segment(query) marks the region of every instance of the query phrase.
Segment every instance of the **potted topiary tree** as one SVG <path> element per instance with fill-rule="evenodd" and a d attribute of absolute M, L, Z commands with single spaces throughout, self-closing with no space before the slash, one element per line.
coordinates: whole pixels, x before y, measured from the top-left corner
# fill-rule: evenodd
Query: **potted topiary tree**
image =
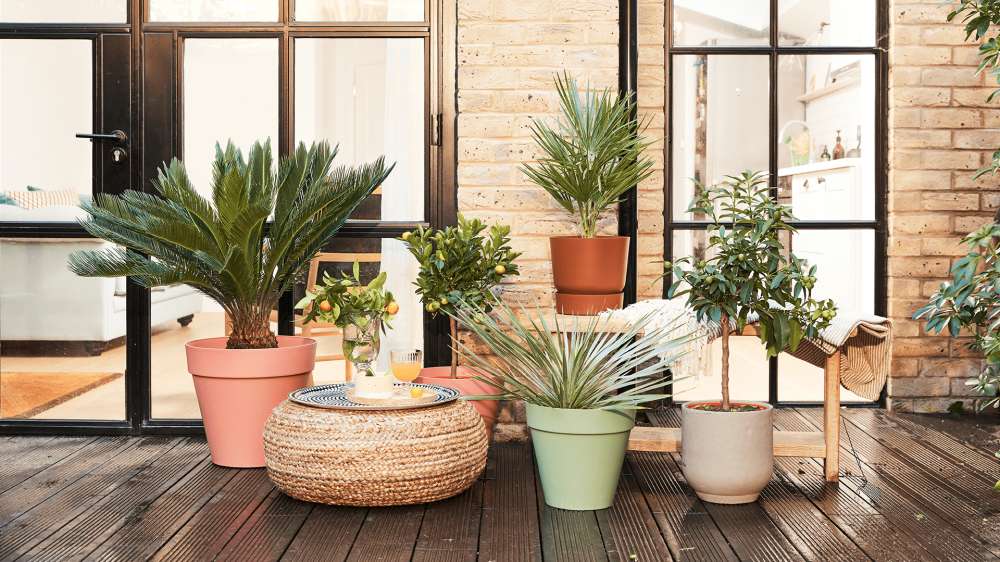
<path fill-rule="evenodd" d="M 384 289 L 388 272 L 382 271 L 367 284 L 362 284 L 360 277 L 360 263 L 355 261 L 350 275 L 343 272 L 341 279 L 335 279 L 325 272 L 320 286 L 308 291 L 296 306 L 306 311 L 303 322 L 320 321 L 335 325 L 343 330 L 342 345 L 344 358 L 352 363 L 358 376 L 354 379 L 357 395 L 384 399 L 392 394 L 394 379 L 390 373 L 375 374 L 373 364 L 379 356 L 381 336 L 390 325 L 391 318 L 398 312 L 399 306 L 390 291 Z"/>
<path fill-rule="evenodd" d="M 220 304 L 233 323 L 230 336 L 195 340 L 186 344 L 188 369 L 192 373 L 213 462 L 228 467 L 264 467 L 262 428 L 271 410 L 293 390 L 308 385 L 315 358 L 315 341 L 301 337 L 274 335 L 268 321 L 282 294 L 291 289 L 312 258 L 349 217 L 353 210 L 381 184 L 391 171 L 380 158 L 367 166 L 330 168 L 337 152 L 324 142 L 307 148 L 303 145 L 274 169 L 269 142 L 253 144 L 246 160 L 233 144 L 216 148 L 211 199 L 206 199 L 192 187 L 183 164 L 176 159 L 159 171 L 155 194 L 129 190 L 117 196 L 102 195 L 81 207 L 91 216 L 81 224 L 90 234 L 118 245 L 112 249 L 77 252 L 70 257 L 70 268 L 80 276 L 128 277 L 147 287 L 182 283 L 192 286 Z"/>
<path fill-rule="evenodd" d="M 738 336 L 749 323 L 757 322 L 757 332 L 770 357 L 788 349 L 794 351 L 804 337 L 812 337 L 829 324 L 836 312 L 832 301 L 812 299 L 816 269 L 786 250 L 780 236 L 794 234 L 791 211 L 771 198 L 764 173 L 747 171 L 737 176 L 728 176 L 718 187 L 702 187 L 689 211 L 709 216 L 707 258 L 686 257 L 664 265 L 666 274 L 673 273 L 674 280 L 668 290 L 668 297 L 687 295 L 688 306 L 696 312 L 698 320 L 716 322 L 721 330 L 722 364 L 722 400 L 689 402 L 682 406 L 682 446 L 683 470 L 688 482 L 702 499 L 716 503 L 746 503 L 754 501 L 769 480 L 773 469 L 772 406 L 765 403 L 731 401 L 729 390 L 730 362 L 730 337 L 734 330 Z"/>
<path fill-rule="evenodd" d="M 520 254 L 510 248 L 509 227 L 504 225 L 492 225 L 486 235 L 487 226 L 478 219 L 467 220 L 459 214 L 457 225 L 438 230 L 421 228 L 404 234 L 401 238 L 420 265 L 415 287 L 427 311 L 433 316 L 448 314 L 450 336 L 452 341 L 450 367 L 424 367 L 415 382 L 440 385 L 456 389 L 464 395 L 477 395 L 489 393 L 491 389 L 474 378 L 475 372 L 458 367 L 457 326 L 453 315 L 459 303 L 463 302 L 489 311 L 497 299 L 493 291 L 504 277 L 520 274 L 515 260 Z M 496 401 L 475 401 L 474 405 L 482 416 L 490 434 L 499 408 Z"/>
<path fill-rule="evenodd" d="M 455 308 L 453 315 L 493 352 L 487 358 L 460 342 L 462 356 L 482 374 L 478 380 L 494 389 L 493 400 L 517 399 L 526 402 L 527 421 L 547 506 L 571 510 L 593 510 L 609 508 L 613 501 L 636 411 L 646 403 L 668 397 L 658 391 L 673 382 L 662 374 L 690 337 L 680 322 L 662 322 L 658 328 L 646 329 L 650 316 L 643 317 L 623 331 L 604 331 L 597 317 L 563 329 L 557 318 L 553 326 L 545 321 L 544 314 L 524 312 L 525 320 L 503 303 L 492 316 L 476 306 Z"/>
<path fill-rule="evenodd" d="M 528 178 L 551 195 L 554 200 L 578 221 L 579 236 L 561 236 L 549 238 L 557 311 L 564 314 L 591 315 L 607 309 L 622 307 L 630 239 L 620 236 L 598 236 L 599 218 L 619 201 L 625 192 L 651 175 L 653 162 L 644 152 L 652 144 L 639 137 L 649 121 L 636 121 L 634 97 L 622 97 L 608 90 L 598 93 L 588 91 L 581 95 L 575 80 L 566 74 L 554 80 L 561 104 L 561 118 L 555 126 L 534 119 L 531 127 L 534 139 L 543 153 L 542 158 L 521 168 Z"/>

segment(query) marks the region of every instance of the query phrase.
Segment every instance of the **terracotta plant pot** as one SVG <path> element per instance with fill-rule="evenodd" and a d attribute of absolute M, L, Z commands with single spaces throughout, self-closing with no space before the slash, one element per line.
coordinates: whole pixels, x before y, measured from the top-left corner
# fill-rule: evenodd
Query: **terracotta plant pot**
<path fill-rule="evenodd" d="M 551 257 L 554 283 L 556 290 L 556 307 L 558 313 L 574 315 L 595 315 L 605 310 L 621 308 L 623 303 L 623 291 L 626 281 L 629 238 L 620 236 L 587 238 L 575 237 L 550 237 Z"/>
<path fill-rule="evenodd" d="M 220 466 L 245 468 L 265 466 L 263 442 L 263 431 L 265 423 L 274 408 L 294 390 L 310 385 L 315 359 L 316 342 L 309 338 L 290 336 L 278 336 L 278 347 L 269 349 L 226 349 L 226 337 L 194 340 L 186 344 L 188 370 L 192 375 L 213 463 Z"/>
<path fill-rule="evenodd" d="M 759 407 L 751 411 L 732 411 L 728 412 L 704 410 L 695 408 L 707 402 L 691 402 L 682 406 L 682 435 L 681 448 L 683 473 L 688 483 L 702 500 L 722 504 L 738 504 L 755 502 L 773 474 L 773 444 L 772 405 L 764 403 L 740 402 Z"/>
<path fill-rule="evenodd" d="M 455 389 L 464 396 L 497 394 L 496 389 L 473 378 L 476 374 L 474 370 L 464 367 L 458 367 L 456 379 L 450 376 L 450 366 L 441 367 L 426 367 L 422 369 L 420 375 L 415 379 L 415 383 L 433 384 Z M 470 402 L 483 419 L 486 428 L 488 440 L 492 438 L 493 430 L 498 415 L 499 401 L 495 400 L 471 400 Z"/>

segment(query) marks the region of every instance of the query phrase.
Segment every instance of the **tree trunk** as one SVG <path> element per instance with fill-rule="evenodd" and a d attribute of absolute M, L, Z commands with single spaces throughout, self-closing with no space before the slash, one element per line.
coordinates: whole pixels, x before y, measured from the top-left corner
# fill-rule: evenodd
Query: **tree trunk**
<path fill-rule="evenodd" d="M 232 331 L 227 341 L 227 349 L 255 349 L 274 348 L 278 347 L 276 336 L 269 328 L 269 314 L 237 314 L 231 316 L 232 324 Z"/>
<path fill-rule="evenodd" d="M 451 378 L 457 378 L 458 355 L 457 348 L 457 324 L 455 319 L 449 317 L 449 323 L 451 342 L 450 349 L 451 353 L 450 374 Z"/>
<path fill-rule="evenodd" d="M 729 361 L 730 351 L 729 347 L 730 331 L 730 320 L 727 314 L 723 314 L 721 318 L 721 344 L 722 348 L 721 367 L 722 400 L 721 409 L 724 411 L 730 411 L 729 379 Z"/>

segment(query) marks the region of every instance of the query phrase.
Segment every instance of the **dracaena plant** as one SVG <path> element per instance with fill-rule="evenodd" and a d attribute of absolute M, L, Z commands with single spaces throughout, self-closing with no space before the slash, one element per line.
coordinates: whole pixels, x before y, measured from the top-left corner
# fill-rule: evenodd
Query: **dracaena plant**
<path fill-rule="evenodd" d="M 90 215 L 81 225 L 92 235 L 117 245 L 109 249 L 74 252 L 69 261 L 71 270 L 81 276 L 130 277 L 147 288 L 182 283 L 191 286 L 217 302 L 233 320 L 227 348 L 275 348 L 278 342 L 268 323 L 281 294 L 290 289 L 322 246 L 336 233 L 357 206 L 381 184 L 391 171 L 382 157 L 366 165 L 332 167 L 337 150 L 324 141 L 306 148 L 304 143 L 274 168 L 269 141 L 252 145 L 246 158 L 230 141 L 224 150 L 216 144 L 210 199 L 202 196 L 190 182 L 183 163 L 176 159 L 161 168 L 154 183 L 156 194 L 130 190 L 118 195 L 98 195 L 94 201 L 80 205 Z"/>
<path fill-rule="evenodd" d="M 637 121 L 634 116 L 635 106 L 634 96 L 623 97 L 609 90 L 581 93 L 575 80 L 566 73 L 555 78 L 555 85 L 560 101 L 561 116 L 554 125 L 541 120 L 532 120 L 531 132 L 543 155 L 537 162 L 522 165 L 521 169 L 528 178 L 547 192 L 562 207 L 578 220 L 581 237 L 590 238 L 597 236 L 598 222 L 602 214 L 618 202 L 625 192 L 653 174 L 653 162 L 644 152 L 652 144 L 640 136 L 647 126 L 648 120 Z"/>
<path fill-rule="evenodd" d="M 595 317 L 564 330 L 557 317 L 553 325 L 549 323 L 542 312 L 516 311 L 501 302 L 492 315 L 473 305 L 456 308 L 452 314 L 491 351 L 491 356 L 485 356 L 459 342 L 461 355 L 481 374 L 475 378 L 497 389 L 498 394 L 475 397 L 479 399 L 518 399 L 530 404 L 552 408 L 618 410 L 623 411 L 640 409 L 645 403 L 669 397 L 660 390 L 677 380 L 662 375 L 692 337 L 679 321 L 662 323 L 654 328 L 649 328 L 652 314 L 639 319 L 620 332 L 602 329 L 603 318 Z"/>
<path fill-rule="evenodd" d="M 985 399 L 977 404 L 979 409 L 1000 405 L 998 390 L 1000 386 L 1000 221 L 983 227 L 965 237 L 962 241 L 968 249 L 967 254 L 955 262 L 951 269 L 952 281 L 943 284 L 926 305 L 917 310 L 914 319 L 926 318 L 927 332 L 938 333 L 947 330 L 952 337 L 958 337 L 963 329 L 971 330 L 973 339 L 968 347 L 984 355 L 986 365 L 977 378 L 969 382 Z"/>
<path fill-rule="evenodd" d="M 790 236 L 796 231 L 788 222 L 794 219 L 789 209 L 771 198 L 764 173 L 746 171 L 737 176 L 728 176 L 717 186 L 699 186 L 698 194 L 688 211 L 705 215 L 709 219 L 707 257 L 687 257 L 664 263 L 665 275 L 673 274 L 673 281 L 668 290 L 668 297 L 686 296 L 699 321 L 711 320 L 720 324 L 722 352 L 722 410 L 730 411 L 729 382 L 729 339 L 733 324 L 738 335 L 752 319 L 757 319 L 759 337 L 770 357 L 786 350 L 795 351 L 803 338 L 816 336 L 835 317 L 836 309 L 832 301 L 812 299 L 816 269 L 786 250 L 781 241 L 783 235 Z"/>
<path fill-rule="evenodd" d="M 519 271 L 515 259 L 521 255 L 510 247 L 509 225 L 494 225 L 489 227 L 477 218 L 469 220 L 459 214 L 457 225 L 438 230 L 422 228 L 404 234 L 401 238 L 421 267 L 414 285 L 427 311 L 434 316 L 440 313 L 448 314 L 451 339 L 453 343 L 451 353 L 451 377 L 457 376 L 458 355 L 454 343 L 457 339 L 457 327 L 452 315 L 460 303 L 472 304 L 489 312 L 496 300 L 493 290 L 504 277 L 518 275 Z"/>

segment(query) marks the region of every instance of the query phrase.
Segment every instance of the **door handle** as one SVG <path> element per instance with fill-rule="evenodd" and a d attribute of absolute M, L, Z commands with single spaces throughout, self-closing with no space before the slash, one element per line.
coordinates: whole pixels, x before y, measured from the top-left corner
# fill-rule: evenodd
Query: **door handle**
<path fill-rule="evenodd" d="M 75 135 L 78 138 L 88 139 L 92 141 L 111 141 L 125 144 L 128 139 L 127 135 L 124 131 L 116 129 L 109 133 L 79 133 Z"/>

